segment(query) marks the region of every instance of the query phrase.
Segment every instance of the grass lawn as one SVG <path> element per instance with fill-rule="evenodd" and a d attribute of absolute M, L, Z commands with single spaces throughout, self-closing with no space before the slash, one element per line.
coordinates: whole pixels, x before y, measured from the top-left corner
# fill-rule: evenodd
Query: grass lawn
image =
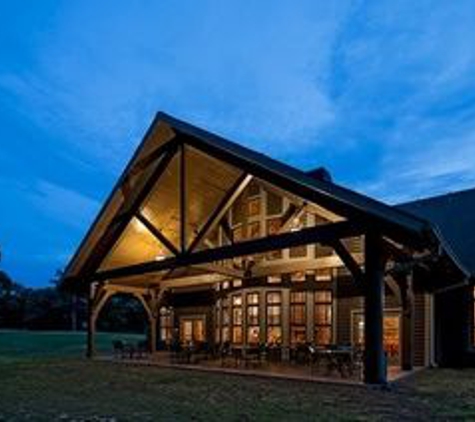
<path fill-rule="evenodd" d="M 0 420 L 187 420 L 347 420 L 420 420 L 475 419 L 475 370 L 427 370 L 386 389 L 264 379 L 146 367 L 129 366 L 104 362 L 91 362 L 82 358 L 85 338 L 83 334 L 6 332 L 0 332 Z M 102 334 L 97 342 L 104 348 L 110 348 L 111 335 Z"/>

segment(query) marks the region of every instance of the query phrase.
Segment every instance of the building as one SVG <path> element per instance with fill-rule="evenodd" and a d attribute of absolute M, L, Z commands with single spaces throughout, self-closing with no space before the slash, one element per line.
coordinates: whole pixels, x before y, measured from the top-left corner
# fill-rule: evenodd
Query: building
<path fill-rule="evenodd" d="M 385 383 L 388 364 L 410 369 L 417 366 L 470 364 L 473 339 L 473 276 L 475 272 L 475 190 L 397 206 L 390 206 L 335 184 L 325 168 L 306 173 L 159 112 L 154 121 L 68 266 L 64 278 L 65 287 L 87 293 L 90 299 L 88 353 L 93 356 L 95 324 L 101 308 L 112 295 L 123 292 L 135 295 L 144 305 L 149 319 L 151 352 L 175 340 L 207 343 L 218 347 L 225 343 L 238 346 L 273 345 L 284 361 L 301 343 L 318 346 L 347 345 L 364 348 L 364 380 L 368 383 Z"/>

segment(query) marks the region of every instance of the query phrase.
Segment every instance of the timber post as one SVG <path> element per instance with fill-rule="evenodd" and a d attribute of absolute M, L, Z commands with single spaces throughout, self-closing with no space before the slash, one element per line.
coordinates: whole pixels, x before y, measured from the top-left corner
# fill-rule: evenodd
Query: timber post
<path fill-rule="evenodd" d="M 364 369 L 364 382 L 368 384 L 385 384 L 387 381 L 387 365 L 383 342 L 384 294 L 384 268 L 385 260 L 382 245 L 382 236 L 378 233 L 367 233 L 365 237 L 365 292 L 364 309 L 365 323 L 364 340 L 365 346 Z"/>
<path fill-rule="evenodd" d="M 99 313 L 108 299 L 112 296 L 114 292 L 106 289 L 104 286 L 94 281 L 90 286 L 90 290 L 88 298 L 88 313 L 87 336 L 87 348 L 86 355 L 88 358 L 92 358 L 96 355 L 95 344 L 96 324 Z"/>
<path fill-rule="evenodd" d="M 402 334 L 401 349 L 401 370 L 413 370 L 413 354 L 414 318 L 414 302 L 412 280 L 412 274 L 407 275 L 404 275 L 400 283 L 401 287 L 402 322 L 401 327 Z"/>
<path fill-rule="evenodd" d="M 96 323 L 96 319 L 94 313 L 94 304 L 97 286 L 97 283 L 91 283 L 89 292 L 88 296 L 87 307 L 88 316 L 87 321 L 87 346 L 86 357 L 90 358 L 94 357 L 95 353 L 95 339 Z"/>

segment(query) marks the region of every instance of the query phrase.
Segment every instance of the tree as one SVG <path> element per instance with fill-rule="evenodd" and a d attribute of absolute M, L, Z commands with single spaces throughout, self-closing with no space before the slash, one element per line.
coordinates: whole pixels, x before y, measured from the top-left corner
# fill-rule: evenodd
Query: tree
<path fill-rule="evenodd" d="M 12 279 L 8 276 L 8 274 L 0 269 L 0 298 L 8 297 L 11 293 L 13 283 Z M 0 247 L 0 263 L 1 265 L 2 257 L 2 252 Z"/>

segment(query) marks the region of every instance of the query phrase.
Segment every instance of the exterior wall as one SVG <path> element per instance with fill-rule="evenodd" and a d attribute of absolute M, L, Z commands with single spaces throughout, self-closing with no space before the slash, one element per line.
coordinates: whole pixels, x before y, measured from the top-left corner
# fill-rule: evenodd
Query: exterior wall
<path fill-rule="evenodd" d="M 306 342 L 315 343 L 315 300 L 314 292 L 318 290 L 329 290 L 333 291 L 332 316 L 332 337 L 330 343 L 342 345 L 351 345 L 354 339 L 353 334 L 355 315 L 362 315 L 364 307 L 364 297 L 360 295 L 355 295 L 356 289 L 353 280 L 348 276 L 335 276 L 332 281 L 317 281 L 311 277 L 302 282 L 292 282 L 289 275 L 283 275 L 279 283 L 268 284 L 265 277 L 258 279 L 248 280 L 245 285 L 233 288 L 231 282 L 225 291 L 190 292 L 182 295 L 175 295 L 169 302 L 173 304 L 175 328 L 179 327 L 180 317 L 194 315 L 206 315 L 206 333 L 207 341 L 211 346 L 220 340 L 216 336 L 218 325 L 216 299 L 226 297 L 230 298 L 236 294 L 242 294 L 242 311 L 243 319 L 242 326 L 243 344 L 247 344 L 247 293 L 259 293 L 259 340 L 262 344 L 267 342 L 266 292 L 280 291 L 282 295 L 281 317 L 282 327 L 282 348 L 291 348 L 290 327 L 290 296 L 292 291 L 302 291 L 306 293 Z M 426 366 L 432 363 L 431 357 L 433 353 L 431 340 L 433 328 L 433 319 L 431 315 L 431 298 L 428 294 L 420 292 L 415 294 L 415 298 L 413 318 L 413 366 Z M 384 305 L 386 312 L 402 312 L 397 299 L 387 287 Z M 399 326 L 399 356 L 402 349 L 402 319 Z M 228 330 L 233 331 L 231 322 Z M 222 331 L 218 329 L 219 337 Z"/>
<path fill-rule="evenodd" d="M 435 348 L 435 359 L 437 364 L 442 367 L 459 367 L 474 363 L 470 353 L 471 348 L 470 341 L 471 336 L 470 331 L 473 324 L 470 319 L 472 314 L 471 308 L 473 305 L 472 287 L 468 286 L 449 290 L 434 295 Z"/>

